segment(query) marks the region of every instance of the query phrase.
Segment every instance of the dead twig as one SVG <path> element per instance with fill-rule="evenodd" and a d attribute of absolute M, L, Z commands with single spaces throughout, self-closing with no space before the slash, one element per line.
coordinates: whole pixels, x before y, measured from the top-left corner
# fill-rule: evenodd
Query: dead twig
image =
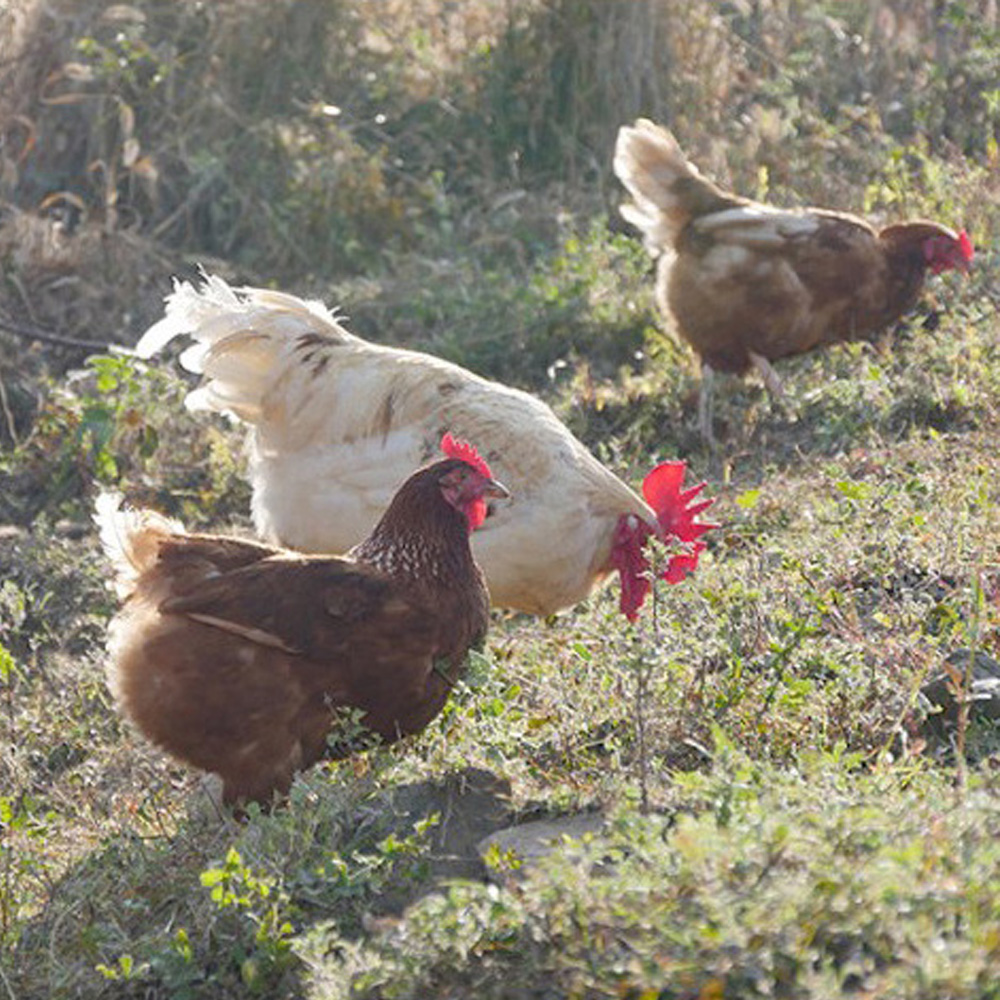
<path fill-rule="evenodd" d="M 19 446 L 19 440 L 14 419 L 7 392 L 2 376 L 3 374 L 0 369 L 0 407 L 3 413 L 9 435 L 12 443 L 15 448 Z"/>
<path fill-rule="evenodd" d="M 115 346 L 108 342 L 101 342 L 78 339 L 61 335 L 31 325 L 15 322 L 0 315 L 0 328 L 22 338 L 62 346 L 73 347 L 83 349 L 107 351 Z"/>

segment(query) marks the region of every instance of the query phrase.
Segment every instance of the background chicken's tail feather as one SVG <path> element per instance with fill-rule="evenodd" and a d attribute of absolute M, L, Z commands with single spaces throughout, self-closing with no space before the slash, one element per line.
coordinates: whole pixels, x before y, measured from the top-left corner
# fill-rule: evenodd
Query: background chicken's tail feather
<path fill-rule="evenodd" d="M 107 557 L 113 566 L 115 574 L 114 586 L 119 597 L 124 599 L 132 592 L 141 573 L 150 567 L 155 560 L 160 544 L 166 537 L 184 532 L 183 526 L 177 521 L 150 510 L 137 510 L 124 507 L 122 496 L 115 492 L 103 492 L 96 498 L 94 520 L 98 528 L 100 541 Z"/>
<path fill-rule="evenodd" d="M 621 126 L 615 146 L 614 171 L 634 201 L 621 207 L 622 216 L 642 232 L 648 249 L 654 254 L 671 250 L 681 229 L 693 217 L 709 210 L 716 210 L 733 201 L 709 181 L 688 161 L 676 139 L 668 130 L 645 119 L 639 119 L 634 126 Z"/>

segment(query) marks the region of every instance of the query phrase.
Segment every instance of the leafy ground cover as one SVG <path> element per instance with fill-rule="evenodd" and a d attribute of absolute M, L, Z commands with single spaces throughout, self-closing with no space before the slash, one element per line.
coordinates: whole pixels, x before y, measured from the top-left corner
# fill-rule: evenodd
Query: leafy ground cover
<path fill-rule="evenodd" d="M 367 4 L 280 5 L 296 40 L 277 53 L 259 5 L 75 5 L 44 48 L 45 9 L 26 3 L 1 16 L 33 55 L 9 63 L 2 187 L 0 322 L 97 342 L 129 343 L 157 312 L 170 275 L 193 264 L 341 302 L 359 334 L 434 351 L 542 394 L 603 460 L 633 482 L 658 458 L 683 456 L 719 499 L 709 548 L 694 579 L 660 591 L 636 627 L 619 620 L 612 592 L 549 621 L 496 614 L 487 650 L 444 713 L 419 738 L 304 774 L 284 808 L 237 823 L 214 810 L 198 779 L 156 753 L 117 718 L 103 681 L 103 632 L 114 605 L 88 517 L 95 483 L 113 485 L 198 527 L 249 529 L 239 429 L 183 411 L 184 376 L 110 350 L 26 340 L 0 327 L 0 947 L 0 994 L 12 997 L 585 997 L 992 998 L 1000 996 L 1000 800 L 997 725 L 974 714 L 945 729 L 929 717 L 922 686 L 944 672 L 957 692 L 968 683 L 962 650 L 1000 656 L 997 254 L 996 23 L 957 4 L 713 5 L 551 3 L 395 4 L 384 24 L 366 20 Z M 695 434 L 696 367 L 653 308 L 650 262 L 613 213 L 620 196 L 607 174 L 614 127 L 640 111 L 672 120 L 706 167 L 753 196 L 941 218 L 967 226 L 979 248 L 974 276 L 934 282 L 919 311 L 882 339 L 784 363 L 787 404 L 773 404 L 755 379 L 718 385 L 719 451 L 709 452 Z M 462 809 L 505 822 L 599 810 L 604 830 L 561 846 L 535 867 L 494 851 L 485 871 L 442 864 Z M 672 40 L 613 75 L 606 70 L 646 36 Z M 77 157 L 47 158 L 56 132 Z"/>

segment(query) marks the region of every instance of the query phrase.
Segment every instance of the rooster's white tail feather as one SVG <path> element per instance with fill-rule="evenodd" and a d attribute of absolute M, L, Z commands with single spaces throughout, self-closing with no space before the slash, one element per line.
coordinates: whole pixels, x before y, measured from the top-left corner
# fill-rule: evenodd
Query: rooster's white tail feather
<path fill-rule="evenodd" d="M 339 324 L 335 314 L 322 305 L 284 293 L 249 287 L 235 289 L 218 276 L 206 276 L 199 288 L 188 282 L 177 282 L 173 292 L 167 299 L 165 316 L 145 333 L 136 346 L 136 354 L 146 359 L 164 348 L 173 338 L 188 334 L 196 342 L 181 354 L 181 364 L 188 370 L 204 376 L 202 384 L 187 397 L 188 409 L 222 411 L 252 424 L 257 422 L 272 389 L 280 384 L 287 393 L 289 379 L 301 378 L 302 336 L 318 336 L 325 344 L 342 345 L 358 341 Z"/>

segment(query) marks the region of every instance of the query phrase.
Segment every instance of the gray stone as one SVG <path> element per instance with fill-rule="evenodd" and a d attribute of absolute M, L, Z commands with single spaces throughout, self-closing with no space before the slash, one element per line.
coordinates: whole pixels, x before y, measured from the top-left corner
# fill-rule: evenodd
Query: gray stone
<path fill-rule="evenodd" d="M 523 873 L 526 869 L 554 851 L 565 839 L 578 840 L 586 835 L 600 833 L 604 827 L 605 821 L 603 814 L 591 812 L 523 823 L 498 830 L 483 839 L 478 846 L 479 853 L 483 858 L 498 855 L 502 861 L 511 860 L 513 864 L 502 864 L 498 870 L 489 869 L 491 877 L 502 881 L 506 875 Z"/>
<path fill-rule="evenodd" d="M 955 684 L 950 672 L 957 671 L 963 678 L 969 664 L 970 650 L 965 647 L 953 651 L 947 656 L 945 662 L 951 670 L 943 669 L 935 673 L 921 688 L 921 693 L 932 710 L 927 719 L 927 727 L 933 735 L 939 735 L 957 722 L 958 706 L 955 695 Z M 971 679 L 968 698 L 970 720 L 978 718 L 1000 719 L 1000 662 L 981 651 L 977 651 L 973 658 Z"/>

